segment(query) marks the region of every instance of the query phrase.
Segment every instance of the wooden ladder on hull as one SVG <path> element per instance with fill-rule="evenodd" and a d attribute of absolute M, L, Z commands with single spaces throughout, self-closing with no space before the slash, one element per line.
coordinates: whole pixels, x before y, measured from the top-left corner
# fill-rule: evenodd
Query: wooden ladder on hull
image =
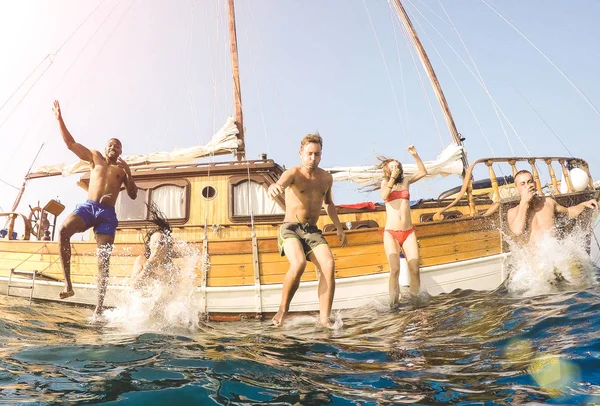
<path fill-rule="evenodd" d="M 30 289 L 29 303 L 30 305 L 32 300 L 33 296 L 36 278 L 39 274 L 37 270 L 31 271 L 26 271 L 16 270 L 11 267 L 7 287 L 7 296 L 10 296 L 10 291 L 11 287 L 14 289 Z M 20 279 L 14 283 L 12 283 L 12 279 L 13 275 L 24 276 L 31 278 L 31 284 L 24 285 L 29 282 L 29 279 Z"/>

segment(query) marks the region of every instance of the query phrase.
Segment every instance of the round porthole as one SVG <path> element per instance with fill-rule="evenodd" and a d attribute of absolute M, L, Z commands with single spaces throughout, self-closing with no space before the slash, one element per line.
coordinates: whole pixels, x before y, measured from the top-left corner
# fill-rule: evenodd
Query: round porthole
<path fill-rule="evenodd" d="M 203 188 L 201 192 L 203 198 L 207 200 L 212 200 L 216 196 L 217 192 L 215 188 L 211 186 L 207 186 Z"/>

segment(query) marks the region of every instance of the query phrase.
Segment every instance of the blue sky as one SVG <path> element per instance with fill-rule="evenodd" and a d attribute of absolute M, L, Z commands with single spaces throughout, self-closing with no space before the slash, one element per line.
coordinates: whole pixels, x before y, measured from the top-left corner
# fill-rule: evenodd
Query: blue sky
<path fill-rule="evenodd" d="M 64 118 L 75 139 L 90 148 L 102 150 L 109 137 L 122 139 L 126 155 L 204 144 L 232 111 L 225 0 L 167 1 L 114 0 L 94 1 L 61 0 L 24 2 L 0 1 L 0 35 L 6 39 L 0 43 L 4 63 L 0 67 L 0 106 L 0 137 L 4 150 L 0 168 L 0 180 L 18 187 L 42 141 L 46 144 L 35 166 L 76 160 L 62 142 L 50 107 L 55 98 L 62 102 Z M 271 1 L 237 0 L 237 8 L 242 87 L 249 159 L 264 151 L 284 166 L 298 164 L 298 144 L 304 134 L 319 130 L 325 141 L 322 166 L 374 164 L 376 155 L 387 154 L 406 162 L 408 143 L 414 143 L 423 159 L 433 159 L 451 139 L 427 82 L 424 92 L 407 43 L 385 0 Z M 600 27 L 600 3 L 593 1 L 491 0 L 404 1 L 438 74 L 459 130 L 465 136 L 470 161 L 487 156 L 534 155 L 567 155 L 554 130 L 573 155 L 589 160 L 592 175 L 600 176 L 600 158 L 597 152 L 600 116 L 547 60 L 489 7 L 501 13 L 549 57 L 592 102 L 600 105 Z M 71 212 L 75 204 L 85 199 L 85 193 L 75 186 L 76 177 L 31 181 L 19 210 L 58 196 Z M 446 42 L 475 70 L 460 38 L 464 41 L 491 94 L 519 135 L 515 134 L 506 120 L 500 123 L 485 92 Z M 459 183 L 459 178 L 421 181 L 413 189 L 413 196 L 427 198 Z M 355 185 L 336 185 L 335 198 L 338 203 L 379 200 L 378 196 L 358 193 Z M 0 182 L 0 207 L 8 211 L 17 193 L 12 187 Z M 453 80 L 457 80 L 484 131 L 484 136 Z M 31 74 L 21 89 L 8 101 L 9 96 Z M 432 102 L 432 116 L 425 94 Z"/>

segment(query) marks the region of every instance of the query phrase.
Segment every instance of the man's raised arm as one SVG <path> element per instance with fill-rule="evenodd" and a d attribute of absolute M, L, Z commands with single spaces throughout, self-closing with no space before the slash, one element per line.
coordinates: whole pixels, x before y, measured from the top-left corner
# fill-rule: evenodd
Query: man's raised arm
<path fill-rule="evenodd" d="M 515 208 L 510 209 L 507 214 L 507 219 L 508 225 L 510 229 L 514 235 L 519 236 L 523 233 L 526 227 L 527 215 L 528 210 L 530 205 L 532 201 L 536 196 L 536 192 L 533 188 L 521 195 L 519 205 Z"/>
<path fill-rule="evenodd" d="M 594 199 L 592 199 L 581 203 L 575 206 L 568 207 L 568 208 L 556 203 L 555 210 L 559 213 L 565 213 L 568 217 L 572 218 L 577 217 L 587 208 L 598 209 L 598 202 Z"/>
<path fill-rule="evenodd" d="M 57 100 L 55 100 L 53 109 L 55 116 L 59 123 L 60 128 L 62 137 L 69 150 L 75 153 L 80 159 L 88 162 L 93 165 L 93 157 L 92 153 L 89 149 L 82 145 L 76 142 L 68 130 L 63 120 L 59 103 Z"/>
<path fill-rule="evenodd" d="M 522 235 L 525 229 L 526 225 L 528 206 L 529 208 L 529 202 L 524 202 L 522 199 L 518 206 L 514 208 L 509 210 L 507 214 L 507 219 L 509 228 L 514 235 L 518 236 Z"/>

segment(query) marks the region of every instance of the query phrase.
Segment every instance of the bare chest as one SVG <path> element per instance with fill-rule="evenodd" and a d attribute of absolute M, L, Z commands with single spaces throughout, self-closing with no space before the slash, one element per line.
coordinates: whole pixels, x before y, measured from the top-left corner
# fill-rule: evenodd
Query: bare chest
<path fill-rule="evenodd" d="M 307 178 L 301 177 L 300 179 L 296 179 L 296 181 L 293 188 L 296 194 L 303 196 L 324 196 L 327 190 L 327 185 L 324 179 L 318 177 L 312 178 Z"/>
<path fill-rule="evenodd" d="M 550 204 L 546 203 L 544 204 L 538 205 L 531 208 L 530 209 L 528 214 L 530 222 L 534 223 L 543 224 L 550 223 L 554 221 L 554 209 Z"/>
<path fill-rule="evenodd" d="M 105 162 L 99 162 L 101 163 L 96 163 L 93 172 L 95 176 L 104 180 L 110 183 L 120 183 L 124 177 L 124 173 L 123 169 L 116 165 L 111 165 Z"/>

